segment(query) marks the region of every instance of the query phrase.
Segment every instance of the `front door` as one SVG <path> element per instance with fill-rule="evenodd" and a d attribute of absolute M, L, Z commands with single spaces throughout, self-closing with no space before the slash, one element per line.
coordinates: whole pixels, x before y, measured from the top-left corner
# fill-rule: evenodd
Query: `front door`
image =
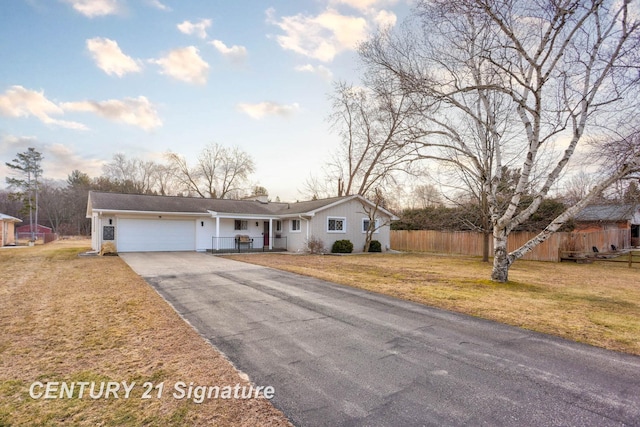
<path fill-rule="evenodd" d="M 263 227 L 263 243 L 264 247 L 269 247 L 269 222 L 267 221 L 265 221 Z"/>

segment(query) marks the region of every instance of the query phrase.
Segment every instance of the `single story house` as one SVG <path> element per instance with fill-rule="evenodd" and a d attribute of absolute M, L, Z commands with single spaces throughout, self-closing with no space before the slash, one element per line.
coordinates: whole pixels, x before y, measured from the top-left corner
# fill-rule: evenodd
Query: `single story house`
<path fill-rule="evenodd" d="M 579 232 L 589 232 L 620 229 L 618 230 L 630 230 L 631 240 L 631 246 L 640 246 L 640 204 L 602 204 L 600 205 L 590 205 L 584 208 L 575 218 L 576 227 L 574 231 Z"/>
<path fill-rule="evenodd" d="M 172 251 L 230 251 L 243 249 L 282 250 L 300 252 L 305 250 L 307 241 L 313 237 L 322 240 L 328 251 L 335 241 L 349 239 L 354 245 L 354 252 L 364 250 L 366 231 L 370 222 L 368 213 L 375 204 L 357 195 L 293 203 L 271 202 L 265 197 L 247 200 L 214 199 L 168 196 L 109 193 L 91 191 L 88 196 L 87 217 L 91 219 L 92 239 L 92 249 L 98 251 L 104 242 L 112 242 L 118 252 Z M 399 219 L 386 209 L 378 208 L 375 220 L 379 227 L 372 238 L 380 242 L 383 250 L 388 250 L 390 246 L 390 222 Z"/>
<path fill-rule="evenodd" d="M 14 245 L 16 244 L 15 235 L 15 224 L 23 221 L 22 220 L 5 214 L 0 213 L 0 246 Z"/>

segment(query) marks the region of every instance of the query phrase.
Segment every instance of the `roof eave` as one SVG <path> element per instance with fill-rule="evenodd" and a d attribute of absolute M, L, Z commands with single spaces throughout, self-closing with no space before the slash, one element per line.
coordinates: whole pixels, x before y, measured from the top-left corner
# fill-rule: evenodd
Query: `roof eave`
<path fill-rule="evenodd" d="M 115 214 L 113 215 L 121 214 L 144 215 L 153 215 L 182 216 L 196 217 L 198 216 L 202 217 L 208 214 L 205 212 L 187 212 L 165 211 L 150 211 L 128 210 L 107 209 L 99 208 L 94 208 L 90 210 L 102 215 L 107 214 Z M 88 218 L 92 218 L 89 215 Z"/>

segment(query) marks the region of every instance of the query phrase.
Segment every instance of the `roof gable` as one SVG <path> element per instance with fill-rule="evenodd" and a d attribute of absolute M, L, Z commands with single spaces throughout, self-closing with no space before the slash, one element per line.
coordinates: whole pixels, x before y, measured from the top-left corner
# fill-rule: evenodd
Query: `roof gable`
<path fill-rule="evenodd" d="M 311 208 L 305 213 L 314 214 L 349 201 L 356 200 L 371 207 L 371 208 L 375 207 L 375 203 L 359 195 L 353 195 L 349 196 L 345 196 L 326 199 L 309 202 L 302 202 L 298 204 L 302 207 L 306 207 Z M 379 206 L 378 207 L 378 211 L 388 216 L 393 220 L 399 219 L 394 214 Z"/>

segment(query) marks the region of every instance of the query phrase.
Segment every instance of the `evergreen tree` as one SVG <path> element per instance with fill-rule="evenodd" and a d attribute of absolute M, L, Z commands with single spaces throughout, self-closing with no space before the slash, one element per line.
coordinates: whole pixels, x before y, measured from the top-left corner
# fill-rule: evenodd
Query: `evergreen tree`
<path fill-rule="evenodd" d="M 26 152 L 18 153 L 16 158 L 11 162 L 5 163 L 10 169 L 20 177 L 7 177 L 6 180 L 10 187 L 20 190 L 14 193 L 14 196 L 23 200 L 25 211 L 29 213 L 31 240 L 35 240 L 35 234 L 38 222 L 38 180 L 42 175 L 41 163 L 43 158 L 41 153 L 30 147 Z M 34 212 L 36 228 L 33 227 L 34 220 L 33 216 Z"/>

